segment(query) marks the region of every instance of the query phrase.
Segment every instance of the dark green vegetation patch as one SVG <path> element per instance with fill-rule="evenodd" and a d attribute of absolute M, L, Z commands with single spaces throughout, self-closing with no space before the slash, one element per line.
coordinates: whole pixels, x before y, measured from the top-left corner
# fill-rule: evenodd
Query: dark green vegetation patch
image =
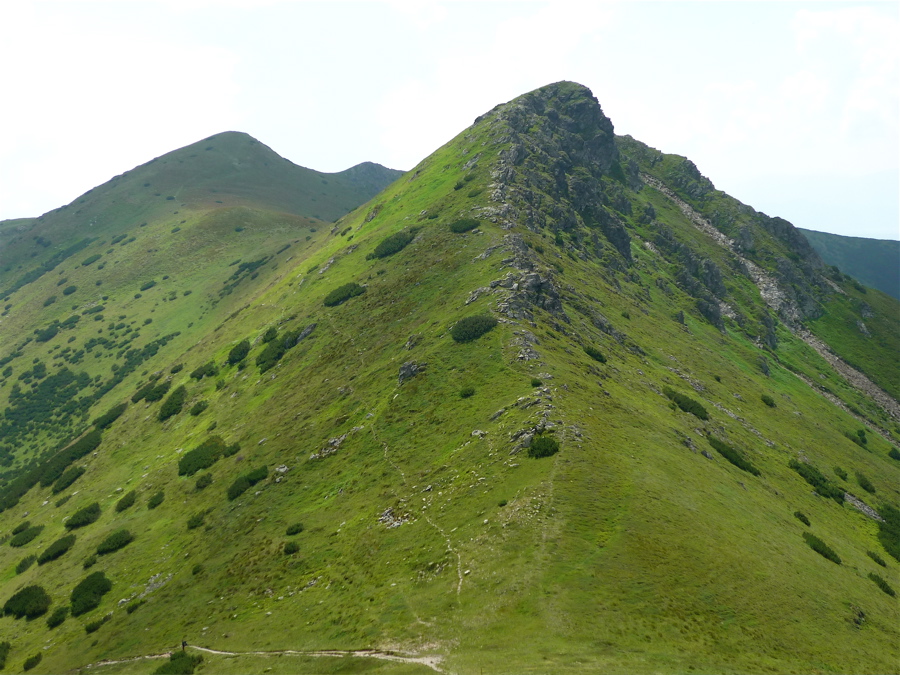
<path fill-rule="evenodd" d="M 164 500 L 164 496 L 165 496 L 163 491 L 159 491 L 151 496 L 148 501 L 147 506 L 150 511 L 158 507 Z"/>
<path fill-rule="evenodd" d="M 844 500 L 844 491 L 830 482 L 811 464 L 799 462 L 796 460 L 791 460 L 788 465 L 809 483 L 821 496 L 834 499 L 838 504 L 843 504 Z"/>
<path fill-rule="evenodd" d="M 355 282 L 350 282 L 339 287 L 333 290 L 324 298 L 323 303 L 326 307 L 331 307 L 339 305 L 354 297 L 361 295 L 367 290 Z"/>
<path fill-rule="evenodd" d="M 594 360 L 601 363 L 606 363 L 606 358 L 602 352 L 592 346 L 589 345 L 584 347 L 584 352 Z"/>
<path fill-rule="evenodd" d="M 99 502 L 95 502 L 75 512 L 70 518 L 66 520 L 64 524 L 67 529 L 75 529 L 83 527 L 93 523 L 98 520 L 101 514 Z"/>
<path fill-rule="evenodd" d="M 796 518 L 806 526 L 810 526 L 811 523 L 806 515 L 799 511 L 795 511 L 794 514 L 795 518 Z"/>
<path fill-rule="evenodd" d="M 879 588 L 888 595 L 892 597 L 896 597 L 896 593 L 892 587 L 879 575 L 875 573 L 869 573 L 868 578 L 878 585 Z"/>
<path fill-rule="evenodd" d="M 7 658 L 9 653 L 11 649 L 11 643 L 8 641 L 2 641 L 0 644 L 0 670 L 3 670 L 5 667 Z"/>
<path fill-rule="evenodd" d="M 242 361 L 249 354 L 250 348 L 250 341 L 245 339 L 233 347 L 230 351 L 227 360 L 229 364 L 234 365 Z"/>
<path fill-rule="evenodd" d="M 528 455 L 533 458 L 540 458 L 552 456 L 558 452 L 560 447 L 558 441 L 554 438 L 548 435 L 541 434 L 535 436 L 532 440 L 528 448 Z"/>
<path fill-rule="evenodd" d="M 196 667 L 202 663 L 203 657 L 198 654 L 190 654 L 185 651 L 180 651 L 176 650 L 170 656 L 169 661 L 158 667 L 153 673 L 153 675 L 192 675 Z"/>
<path fill-rule="evenodd" d="M 134 489 L 126 494 L 116 503 L 115 510 L 118 513 L 124 511 L 129 508 L 135 503 L 137 497 L 137 493 Z"/>
<path fill-rule="evenodd" d="M 134 537 L 127 529 L 120 529 L 110 535 L 99 544 L 96 551 L 98 555 L 105 555 L 116 551 L 124 547 L 133 541 Z"/>
<path fill-rule="evenodd" d="M 38 525 L 34 526 L 29 526 L 15 534 L 9 541 L 9 545 L 13 547 L 22 547 L 34 540 L 44 529 L 44 525 Z"/>
<path fill-rule="evenodd" d="M 221 457 L 235 454 L 239 449 L 238 445 L 227 446 L 222 438 L 216 435 L 208 438 L 198 447 L 186 453 L 180 458 L 178 468 L 178 475 L 190 476 L 198 471 L 209 468 Z"/>
<path fill-rule="evenodd" d="M 453 327 L 450 332 L 453 340 L 459 343 L 474 341 L 494 328 L 498 323 L 497 319 L 489 315 L 473 315 L 459 320 Z"/>
<path fill-rule="evenodd" d="M 463 233 L 477 228 L 480 224 L 480 220 L 469 218 L 465 218 L 463 219 L 459 219 L 450 223 L 449 228 L 451 232 L 458 233 Z"/>
<path fill-rule="evenodd" d="M 81 466 L 67 468 L 62 475 L 56 480 L 51 489 L 52 494 L 58 494 L 69 487 L 86 472 L 86 468 Z"/>
<path fill-rule="evenodd" d="M 266 478 L 268 474 L 267 466 L 262 466 L 237 478 L 227 490 L 227 497 L 230 502 L 242 495 L 247 490 Z"/>
<path fill-rule="evenodd" d="M 735 466 L 755 476 L 759 476 L 761 472 L 741 455 L 741 453 L 729 445 L 718 439 L 710 435 L 707 439 L 711 446 L 728 461 Z"/>
<path fill-rule="evenodd" d="M 93 425 L 100 429 L 106 429 L 122 415 L 127 408 L 127 402 L 123 402 L 113 407 L 95 420 L 94 419 Z"/>
<path fill-rule="evenodd" d="M 366 259 L 380 259 L 394 254 L 404 249 L 408 244 L 412 242 L 420 228 L 409 228 L 409 229 L 401 231 L 387 237 L 380 242 L 373 251 L 366 256 Z"/>
<path fill-rule="evenodd" d="M 25 660 L 23 664 L 23 671 L 27 672 L 28 671 L 39 665 L 42 660 L 42 653 L 38 652 Z"/>
<path fill-rule="evenodd" d="M 900 510 L 891 505 L 885 504 L 880 507 L 879 512 L 883 519 L 878 524 L 879 531 L 877 536 L 885 551 L 900 563 Z"/>
<path fill-rule="evenodd" d="M 804 532 L 803 536 L 807 544 L 815 551 L 827 559 L 839 565 L 842 563 L 841 559 L 834 550 L 829 547 L 826 543 L 816 536 L 808 532 Z"/>
<path fill-rule="evenodd" d="M 63 605 L 56 608 L 50 615 L 47 620 L 47 628 L 52 629 L 62 624 L 68 616 L 70 609 L 69 605 Z"/>
<path fill-rule="evenodd" d="M 32 564 L 34 564 L 37 558 L 35 555 L 28 555 L 17 563 L 15 570 L 17 575 L 21 574 L 31 567 Z"/>
<path fill-rule="evenodd" d="M 187 397 L 187 389 L 183 386 L 179 386 L 168 396 L 161 406 L 158 415 L 159 421 L 164 421 L 181 412 Z"/>
<path fill-rule="evenodd" d="M 69 534 L 55 541 L 41 553 L 37 560 L 38 564 L 42 565 L 57 559 L 66 553 L 74 545 L 76 538 L 74 534 Z"/>
<path fill-rule="evenodd" d="M 99 606 L 103 596 L 112 589 L 112 582 L 105 575 L 104 571 L 99 571 L 90 574 L 75 586 L 70 596 L 72 616 L 79 616 L 88 612 Z"/>
<path fill-rule="evenodd" d="M 42 615 L 47 611 L 51 603 L 51 598 L 44 588 L 38 585 L 30 585 L 21 589 L 8 599 L 4 605 L 3 610 L 4 615 L 11 616 L 17 619 L 24 617 L 30 620 Z"/>
<path fill-rule="evenodd" d="M 684 412 L 690 413 L 704 421 L 709 419 L 708 413 L 704 406 L 697 401 L 685 395 L 675 391 L 668 387 L 663 387 L 663 394 L 670 399 L 676 406 Z"/>

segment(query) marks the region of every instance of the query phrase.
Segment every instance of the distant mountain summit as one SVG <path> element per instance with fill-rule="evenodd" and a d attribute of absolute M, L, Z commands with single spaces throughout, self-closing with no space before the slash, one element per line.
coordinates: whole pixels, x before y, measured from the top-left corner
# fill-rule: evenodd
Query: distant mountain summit
<path fill-rule="evenodd" d="M 900 241 L 853 237 L 800 229 L 812 246 L 827 264 L 837 266 L 842 272 L 850 275 L 866 285 L 888 294 L 896 299 L 900 299 Z"/>

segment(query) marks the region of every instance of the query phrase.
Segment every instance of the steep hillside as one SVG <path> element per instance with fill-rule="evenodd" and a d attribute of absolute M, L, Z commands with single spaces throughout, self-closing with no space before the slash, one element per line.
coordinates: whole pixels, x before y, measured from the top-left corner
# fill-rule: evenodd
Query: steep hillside
<path fill-rule="evenodd" d="M 892 240 L 880 240 L 846 236 L 801 229 L 801 231 L 826 264 L 838 267 L 843 273 L 848 274 L 867 285 L 891 296 L 895 299 L 900 299 L 900 242 Z"/>
<path fill-rule="evenodd" d="M 61 672 L 104 661 L 158 655 L 186 640 L 209 672 L 573 673 L 578 672 L 892 672 L 900 658 L 900 449 L 896 382 L 897 303 L 829 270 L 789 222 L 765 216 L 716 190 L 689 161 L 619 136 L 588 89 L 563 81 L 496 107 L 364 206 L 310 235 L 256 207 L 234 207 L 227 226 L 192 224 L 192 236 L 219 241 L 239 227 L 256 237 L 202 258 L 184 258 L 194 245 L 158 257 L 147 290 L 112 281 L 118 267 L 136 260 L 115 247 L 103 269 L 84 252 L 13 294 L 16 344 L 3 344 L 4 432 L 10 467 L 0 498 L 0 596 L 10 669 L 40 655 L 33 672 Z M 45 307 L 41 301 L 67 275 L 74 286 L 117 284 L 96 324 L 84 308 L 66 327 L 66 293 Z M 159 662 L 138 659 L 105 666 L 98 672 L 147 673 Z M 132 252 L 164 248 L 168 223 Z M 269 230 L 292 232 L 291 248 L 278 252 Z M 82 392 L 41 406 L 44 394 L 66 387 Z"/>

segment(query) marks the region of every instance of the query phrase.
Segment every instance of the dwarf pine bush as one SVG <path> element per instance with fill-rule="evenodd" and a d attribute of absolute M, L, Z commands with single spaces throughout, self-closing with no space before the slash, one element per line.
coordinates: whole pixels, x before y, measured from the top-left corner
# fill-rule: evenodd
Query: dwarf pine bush
<path fill-rule="evenodd" d="M 825 497 L 834 499 L 838 504 L 843 504 L 844 500 L 844 491 L 828 481 L 812 464 L 802 463 L 792 459 L 789 463 L 789 467 L 802 476 L 807 483 L 814 487 L 817 493 Z"/>
<path fill-rule="evenodd" d="M 896 593 L 892 587 L 879 575 L 875 573 L 869 573 L 867 577 L 878 585 L 881 590 L 891 597 L 895 597 Z"/>
<path fill-rule="evenodd" d="M 462 233 L 474 229 L 480 225 L 480 221 L 472 218 L 462 218 L 464 219 L 459 219 L 449 224 L 450 231 L 454 233 Z"/>
<path fill-rule="evenodd" d="M 43 551 L 37 559 L 38 565 L 42 565 L 48 562 L 55 560 L 63 555 L 74 545 L 76 538 L 74 534 L 69 534 L 53 542 L 48 548 Z"/>
<path fill-rule="evenodd" d="M 559 444 L 557 440 L 547 435 L 536 435 L 532 440 L 528 450 L 528 455 L 533 458 L 541 458 L 551 456 L 555 454 L 559 451 Z"/>
<path fill-rule="evenodd" d="M 120 529 L 110 535 L 99 544 L 96 551 L 98 555 L 105 555 L 117 551 L 133 541 L 134 537 L 127 529 Z"/>
<path fill-rule="evenodd" d="M 228 500 L 232 501 L 241 495 L 252 486 L 264 479 L 268 474 L 267 466 L 263 466 L 241 476 L 233 482 L 227 491 Z"/>
<path fill-rule="evenodd" d="M 164 498 L 164 491 L 159 491 L 150 497 L 147 504 L 148 510 L 152 510 L 156 508 L 163 502 Z"/>
<path fill-rule="evenodd" d="M 112 583 L 102 570 L 89 575 L 74 587 L 70 596 L 71 610 L 72 616 L 79 616 L 99 606 L 103 596 L 112 589 Z"/>
<path fill-rule="evenodd" d="M 226 447 L 224 440 L 220 436 L 216 435 L 208 438 L 196 448 L 186 453 L 180 458 L 178 468 L 178 475 L 185 475 L 190 476 L 199 471 L 211 467 L 225 453 Z"/>
<path fill-rule="evenodd" d="M 122 415 L 127 408 L 127 402 L 123 402 L 113 407 L 95 420 L 94 419 L 93 425 L 99 429 L 106 429 Z"/>
<path fill-rule="evenodd" d="M 182 385 L 176 388 L 166 399 L 161 406 L 158 415 L 159 421 L 164 421 L 181 412 L 187 397 L 187 392 L 186 387 Z"/>
<path fill-rule="evenodd" d="M 350 282 L 339 287 L 333 290 L 324 298 L 323 303 L 326 307 L 331 307 L 339 305 L 354 297 L 363 294 L 367 289 L 354 282 Z"/>
<path fill-rule="evenodd" d="M 585 353 L 593 359 L 601 363 L 606 363 L 606 357 L 599 350 L 592 346 L 589 345 L 584 347 Z"/>
<path fill-rule="evenodd" d="M 291 525 L 287 528 L 286 533 L 289 537 L 300 533 L 304 531 L 304 525 L 301 523 L 296 523 Z"/>
<path fill-rule="evenodd" d="M 123 511 L 131 507 L 135 503 L 137 495 L 136 491 L 132 490 L 122 497 L 117 503 L 114 510 L 118 513 Z"/>
<path fill-rule="evenodd" d="M 69 605 L 62 605 L 64 606 L 57 607 L 47 620 L 47 627 L 50 629 L 54 628 L 62 624 L 68 616 L 70 609 Z"/>
<path fill-rule="evenodd" d="M 469 342 L 475 340 L 493 329 L 498 324 L 497 319 L 489 315 L 473 315 L 459 320 L 450 331 L 452 339 L 458 343 Z"/>
<path fill-rule="evenodd" d="M 719 452 L 724 458 L 735 466 L 755 476 L 759 476 L 760 472 L 755 466 L 744 458 L 737 450 L 713 436 L 709 436 L 707 439 L 711 446 Z"/>
<path fill-rule="evenodd" d="M 702 420 L 708 420 L 709 416 L 707 410 L 697 401 L 687 396 L 675 391 L 668 387 L 663 387 L 663 393 L 684 412 L 692 414 Z"/>
<path fill-rule="evenodd" d="M 51 489 L 52 494 L 57 494 L 68 488 L 71 485 L 86 472 L 85 467 L 77 466 L 66 469 L 53 485 Z"/>
<path fill-rule="evenodd" d="M 15 570 L 17 575 L 21 574 L 31 567 L 31 566 L 36 560 L 36 555 L 29 555 L 22 559 L 16 566 Z"/>
<path fill-rule="evenodd" d="M 806 515 L 799 511 L 794 511 L 794 515 L 799 521 L 803 523 L 807 526 L 810 526 L 810 521 Z"/>
<path fill-rule="evenodd" d="M 829 547 L 826 543 L 816 536 L 808 532 L 804 532 L 803 536 L 809 546 L 815 551 L 827 559 L 839 565 L 842 563 L 841 559 L 834 550 Z"/>
<path fill-rule="evenodd" d="M 42 525 L 38 525 L 36 526 L 29 526 L 15 534 L 9 541 L 9 545 L 12 547 L 22 547 L 29 543 L 39 535 L 45 527 Z"/>
<path fill-rule="evenodd" d="M 33 619 L 45 613 L 51 604 L 51 598 L 40 585 L 30 585 L 23 588 L 10 597 L 3 606 L 3 614 L 18 619 L 22 617 Z"/>
<path fill-rule="evenodd" d="M 366 256 L 367 259 L 380 259 L 394 254 L 404 249 L 408 244 L 412 242 L 420 228 L 410 228 L 389 236 L 381 241 L 371 253 Z"/>

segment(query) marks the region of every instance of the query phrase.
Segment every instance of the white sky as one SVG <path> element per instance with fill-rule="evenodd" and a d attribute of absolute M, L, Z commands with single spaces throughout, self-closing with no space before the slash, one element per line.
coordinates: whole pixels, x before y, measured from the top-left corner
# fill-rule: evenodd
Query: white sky
<path fill-rule="evenodd" d="M 900 136 L 900 2 L 467 2 L 306 2 L 283 0 L 126 0 L 46 2 L 1 0 L 0 5 L 0 218 L 35 216 L 69 202 L 88 189 L 158 155 L 227 129 L 247 132 L 297 164 L 323 171 L 338 171 L 367 160 L 407 170 L 496 104 L 556 80 L 573 80 L 590 87 L 617 129 L 661 150 L 687 156 L 720 188 L 769 215 L 781 215 L 800 227 L 857 236 L 900 239 Z"/>

